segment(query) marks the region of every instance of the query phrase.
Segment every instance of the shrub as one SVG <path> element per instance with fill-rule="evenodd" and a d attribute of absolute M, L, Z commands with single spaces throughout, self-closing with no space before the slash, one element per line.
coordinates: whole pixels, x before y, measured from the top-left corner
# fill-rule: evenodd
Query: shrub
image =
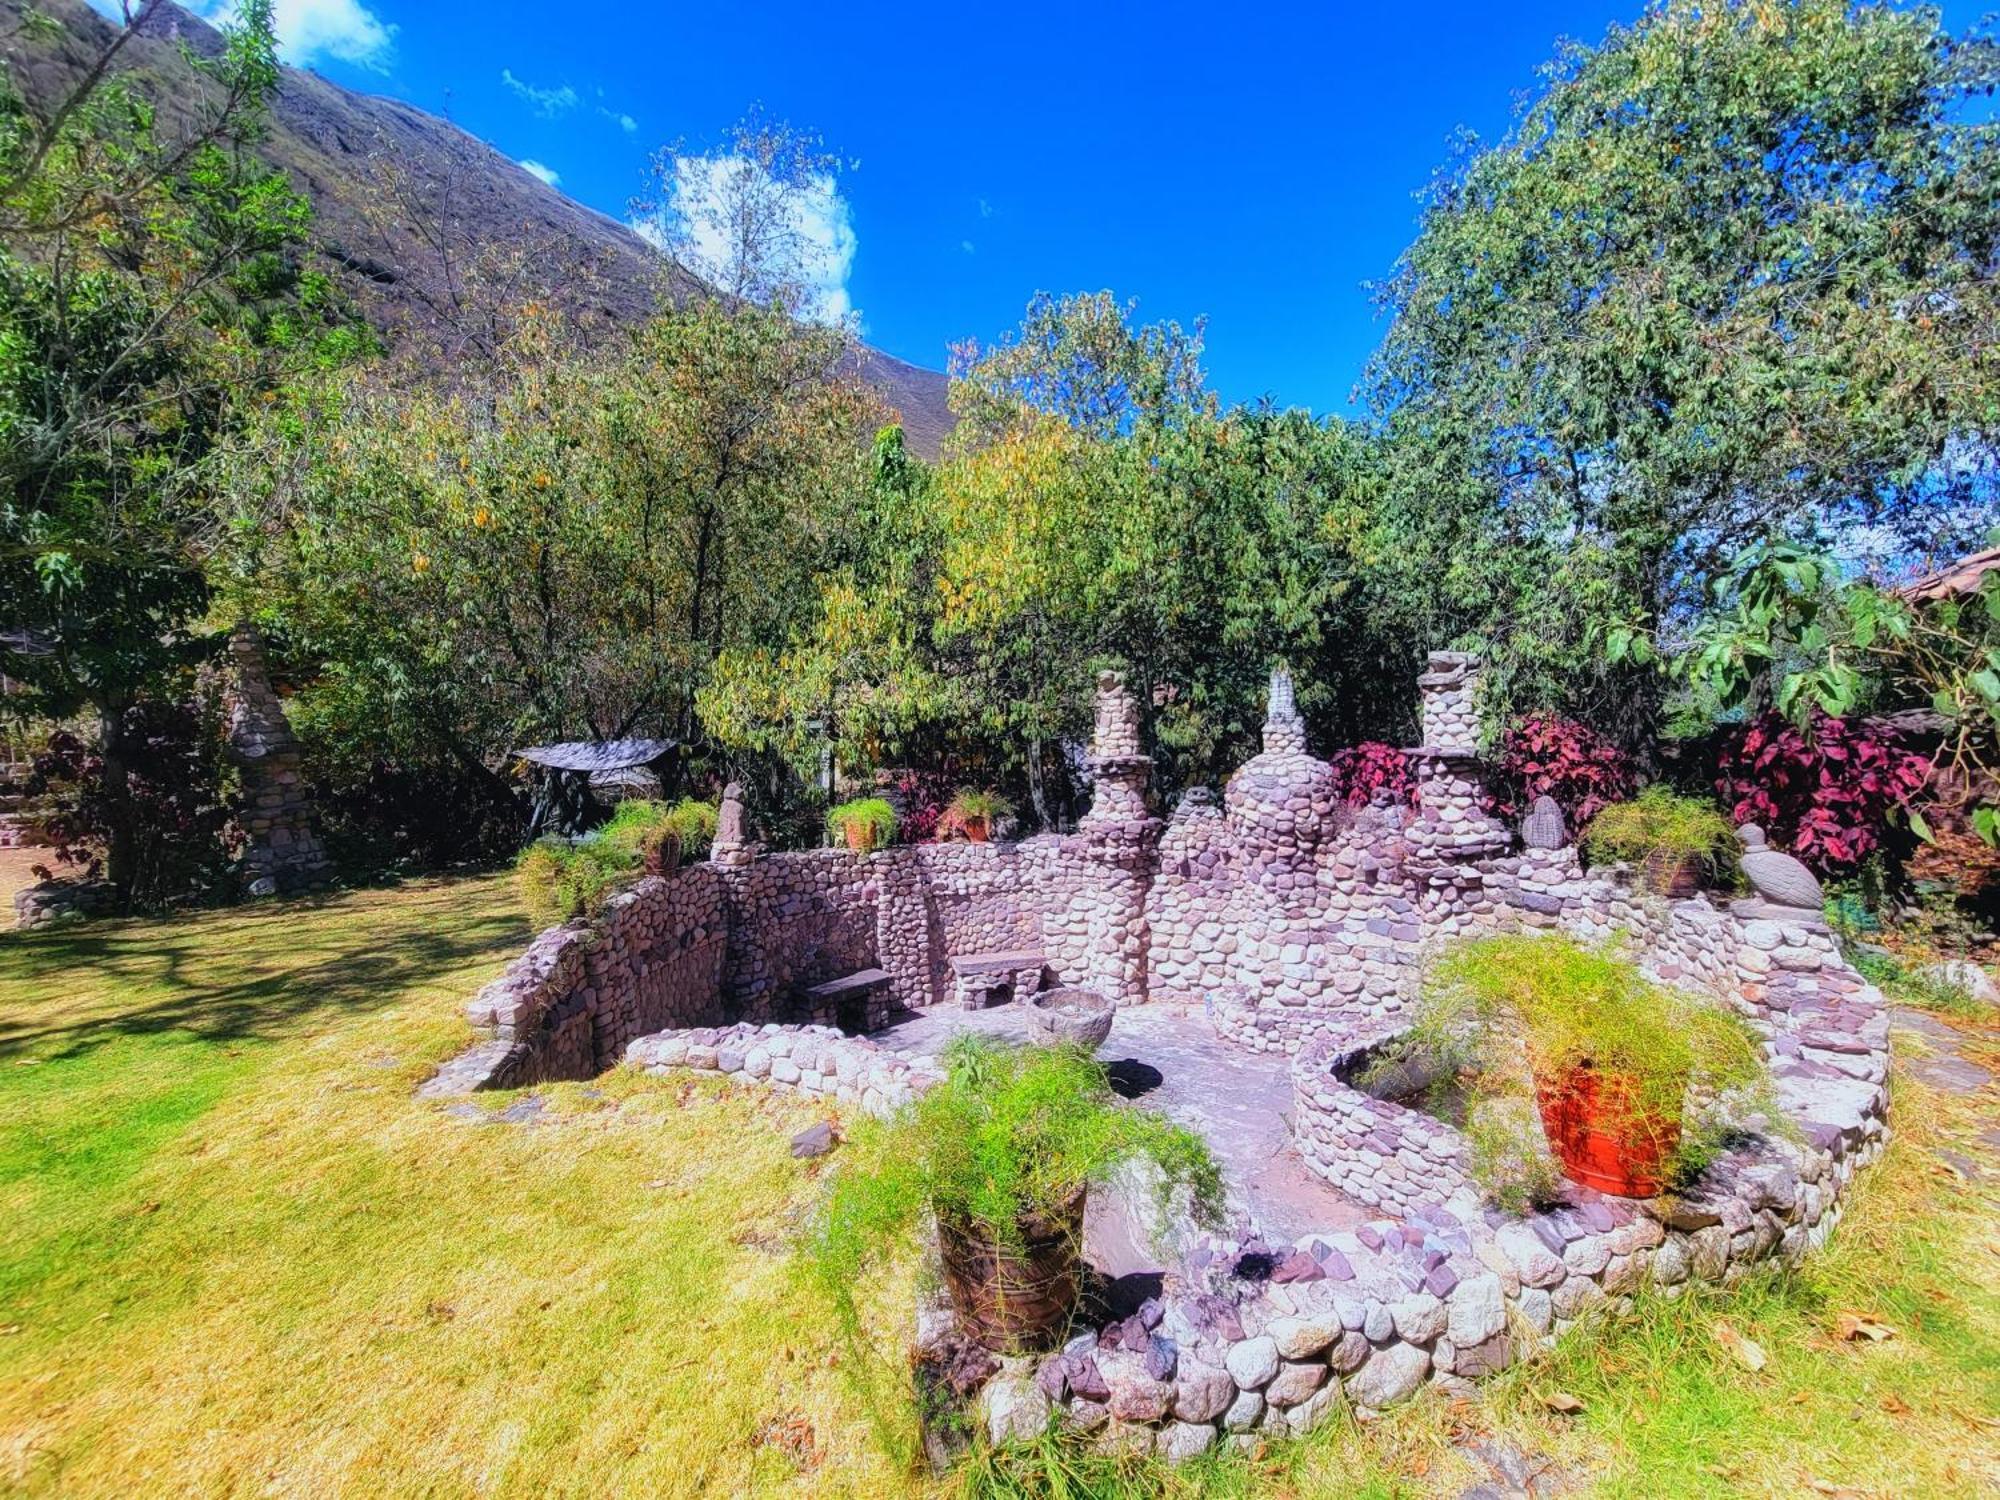
<path fill-rule="evenodd" d="M 1404 751 L 1379 741 L 1366 741 L 1337 751 L 1330 761 L 1337 793 L 1348 806 L 1360 808 L 1369 805 L 1381 793 L 1404 805 L 1415 805 L 1417 784 Z"/>
<path fill-rule="evenodd" d="M 1592 820 L 1585 836 L 1586 847 L 1594 861 L 1627 861 L 1645 866 L 1655 855 L 1673 867 L 1690 858 L 1700 863 L 1709 876 L 1722 875 L 1735 844 L 1734 826 L 1711 804 L 1701 799 L 1683 797 L 1658 784 L 1646 788 L 1634 800 L 1606 805 Z"/>
<path fill-rule="evenodd" d="M 1555 1203 L 1564 1183 L 1561 1166 L 1550 1151 L 1534 1101 L 1522 1095 L 1510 1094 L 1477 1099 L 1469 1109 L 1464 1133 L 1471 1149 L 1471 1173 L 1502 1208 L 1517 1214 Z"/>
<path fill-rule="evenodd" d="M 1011 802 L 999 793 L 988 790 L 960 789 L 954 796 L 947 810 L 962 821 L 982 818 L 992 822 L 1010 815 L 1014 810 Z"/>
<path fill-rule="evenodd" d="M 1605 805 L 1631 796 L 1634 777 L 1628 756 L 1612 742 L 1576 720 L 1553 716 L 1532 716 L 1509 728 L 1502 736 L 1496 789 L 1492 797 L 1492 810 L 1507 819 L 1522 815 L 1540 795 L 1552 796 L 1574 825 L 1589 822 Z"/>
<path fill-rule="evenodd" d="M 719 824 L 719 809 L 716 804 L 691 798 L 682 798 L 667 811 L 663 824 L 679 841 L 682 858 L 690 861 L 708 858 Z"/>
<path fill-rule="evenodd" d="M 1104 1182 L 1130 1162 L 1150 1163 L 1164 1207 L 1179 1193 L 1189 1194 L 1196 1217 L 1212 1223 L 1221 1208 L 1220 1172 L 1201 1137 L 1148 1111 L 1122 1105 L 1112 1093 L 1103 1067 L 1077 1048 L 1013 1047 L 984 1037 L 960 1036 L 945 1051 L 946 1079 L 890 1120 L 858 1123 L 845 1146 L 845 1164 L 809 1230 L 807 1264 L 849 1330 L 856 1325 L 855 1289 L 878 1258 L 915 1247 L 927 1217 L 978 1228 L 1006 1248 L 1019 1248 L 1021 1220 L 1028 1215 L 1053 1215 L 1081 1189 Z"/>
<path fill-rule="evenodd" d="M 827 815 L 827 829 L 836 840 L 846 839 L 850 827 L 866 830 L 866 847 L 882 847 L 894 838 L 898 825 L 897 815 L 889 803 L 879 796 L 854 800 L 834 806 Z"/>
<path fill-rule="evenodd" d="M 1459 944 L 1432 964 L 1405 1048 L 1441 1063 L 1449 1073 L 1464 1076 L 1476 1101 L 1531 1098 L 1535 1079 L 1555 1079 L 1582 1065 L 1629 1079 L 1633 1111 L 1680 1127 L 1680 1142 L 1671 1165 L 1681 1177 L 1703 1166 L 1731 1126 L 1722 1108 L 1691 1115 L 1691 1103 L 1753 1089 L 1763 1076 L 1758 1037 L 1741 1018 L 1706 998 L 1653 983 L 1621 954 L 1554 935 L 1501 935 Z M 1505 1176 L 1484 1183 L 1494 1192 L 1510 1191 L 1516 1181 Z M 1500 1158 L 1500 1147 L 1488 1144 L 1488 1169 Z"/>
<path fill-rule="evenodd" d="M 130 883 L 122 898 L 132 909 L 157 910 L 174 904 L 219 899 L 234 893 L 227 839 L 232 818 L 226 772 L 220 751 L 220 728 L 211 712 L 199 703 L 147 700 L 128 708 L 118 719 L 118 742 L 126 768 L 133 852 Z M 67 731 L 56 731 L 33 761 L 24 791 L 35 800 L 45 836 L 54 844 L 54 859 L 93 878 L 100 876 L 113 819 L 99 751 Z M 49 879 L 52 869 L 38 864 L 36 873 Z"/>
<path fill-rule="evenodd" d="M 641 869 L 640 841 L 649 825 L 636 816 L 620 828 L 615 818 L 606 828 L 574 842 L 552 837 L 539 840 L 521 853 L 515 864 L 516 887 L 525 908 L 538 927 L 550 927 L 592 915 L 611 892 L 635 878 Z"/>
<path fill-rule="evenodd" d="M 1891 816 L 1902 812 L 1924 787 L 1931 771 L 1928 760 L 1857 720 L 1817 715 L 1805 730 L 1775 715 L 1764 715 L 1725 740 L 1718 757 L 1716 788 L 1736 823 L 1757 823 L 1774 843 L 1824 872 L 1839 873 L 1856 869 L 1879 846 Z"/>

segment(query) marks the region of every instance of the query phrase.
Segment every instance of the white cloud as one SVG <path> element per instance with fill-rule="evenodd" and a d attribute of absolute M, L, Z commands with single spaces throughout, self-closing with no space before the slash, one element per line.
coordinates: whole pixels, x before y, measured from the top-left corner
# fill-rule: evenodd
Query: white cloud
<path fill-rule="evenodd" d="M 991 203 L 982 197 L 978 201 L 978 210 L 981 218 L 991 218 L 995 211 Z"/>
<path fill-rule="evenodd" d="M 973 242 L 968 239 L 961 241 L 961 249 L 965 254 L 970 255 L 975 253 L 975 246 Z"/>
<path fill-rule="evenodd" d="M 618 124 L 621 129 L 628 134 L 636 132 L 638 127 L 636 119 L 629 114 L 619 112 L 600 106 L 598 112 L 605 118 L 613 121 Z"/>
<path fill-rule="evenodd" d="M 559 186 L 561 179 L 557 171 L 533 159 L 523 159 L 518 163 L 524 170 L 551 188 Z"/>
<path fill-rule="evenodd" d="M 782 189 L 753 161 L 740 155 L 676 156 L 671 169 L 670 232 L 657 221 L 635 221 L 633 227 L 657 246 L 679 241 L 679 252 L 690 268 L 714 285 L 732 281 L 735 260 L 730 231 L 747 196 L 782 205 L 782 216 L 771 235 L 777 278 L 797 285 L 802 293 L 799 315 L 822 322 L 860 321 L 847 286 L 858 244 L 849 206 L 831 174 L 821 173 Z"/>
<path fill-rule="evenodd" d="M 503 68 L 501 76 L 503 84 L 520 98 L 534 107 L 536 113 L 543 118 L 553 118 L 577 106 L 578 96 L 575 89 L 566 84 L 556 88 L 542 87 L 529 84 L 513 75 L 510 69 Z"/>
<path fill-rule="evenodd" d="M 302 68 L 328 58 L 375 71 L 384 71 L 392 56 L 396 25 L 384 22 L 360 0 L 275 0 L 273 11 L 274 28 L 284 61 Z M 235 16 L 236 0 L 191 0 L 190 8 L 211 22 L 224 22 Z M 98 8 L 112 11 L 114 7 L 102 5 Z"/>

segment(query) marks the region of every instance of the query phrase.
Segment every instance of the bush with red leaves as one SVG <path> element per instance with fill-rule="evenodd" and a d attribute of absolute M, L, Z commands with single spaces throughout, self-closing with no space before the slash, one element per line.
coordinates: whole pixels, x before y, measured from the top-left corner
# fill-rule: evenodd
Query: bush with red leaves
<path fill-rule="evenodd" d="M 1525 813 L 1539 796 L 1551 796 L 1563 810 L 1572 827 L 1582 827 L 1605 805 L 1631 797 L 1635 781 L 1629 757 L 1613 742 L 1575 719 L 1541 714 L 1521 720 L 1502 734 L 1497 784 L 1490 798 L 1491 810 L 1510 820 Z"/>
<path fill-rule="evenodd" d="M 897 836 L 904 842 L 913 843 L 935 840 L 941 833 L 940 824 L 957 787 L 946 772 L 926 772 L 904 769 L 877 774 L 877 794 L 886 798 L 898 812 Z"/>
<path fill-rule="evenodd" d="M 1931 772 L 1928 758 L 1904 748 L 1896 739 L 1871 731 L 1861 721 L 1816 715 L 1808 731 L 1776 715 L 1766 714 L 1725 739 L 1718 753 L 1716 787 L 1737 823 L 1757 823 L 1773 844 L 1826 873 L 1843 873 L 1858 867 L 1880 844 L 1891 814 L 1906 807 L 1924 788 Z"/>
<path fill-rule="evenodd" d="M 1416 783 L 1405 752 L 1382 742 L 1366 741 L 1334 753 L 1330 763 L 1337 793 L 1347 805 L 1356 808 L 1369 805 L 1379 793 L 1386 793 L 1392 800 L 1408 805 L 1415 805 Z"/>
<path fill-rule="evenodd" d="M 126 710 L 120 722 L 120 742 L 128 771 L 128 796 L 132 814 L 133 869 L 125 901 L 142 910 L 217 897 L 232 890 L 225 837 L 230 821 L 216 724 L 196 703 L 147 701 Z M 105 791 L 102 758 L 96 749 L 66 731 L 57 731 L 34 762 L 27 792 L 47 799 L 52 809 L 41 820 L 58 862 L 98 877 L 111 830 L 112 804 Z M 34 867 L 45 880 L 53 874 L 47 866 Z"/>

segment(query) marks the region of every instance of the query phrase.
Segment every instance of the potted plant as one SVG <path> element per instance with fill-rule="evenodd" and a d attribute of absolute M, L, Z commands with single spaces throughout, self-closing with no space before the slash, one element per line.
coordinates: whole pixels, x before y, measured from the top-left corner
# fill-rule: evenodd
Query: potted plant
<path fill-rule="evenodd" d="M 1593 860 L 1624 860 L 1637 866 L 1640 886 L 1661 896 L 1683 898 L 1695 894 L 1704 875 L 1715 875 L 1727 868 L 1727 860 L 1734 847 L 1734 830 L 1725 816 L 1711 804 L 1701 799 L 1680 796 L 1657 784 L 1644 789 L 1634 800 L 1604 806 L 1590 822 L 1585 845 Z"/>
<path fill-rule="evenodd" d="M 1651 982 L 1624 955 L 1557 936 L 1529 934 L 1488 937 L 1459 945 L 1431 965 L 1408 1045 L 1442 1062 L 1476 1100 L 1532 1096 L 1547 1141 L 1569 1180 L 1619 1196 L 1652 1197 L 1704 1164 L 1728 1129 L 1726 1103 L 1758 1085 L 1763 1070 L 1757 1037 L 1743 1020 L 1712 1000 Z M 1509 1170 L 1532 1173 L 1533 1165 L 1494 1138 L 1473 1164 L 1516 1162 Z M 1485 1184 L 1504 1200 L 1508 1184 L 1489 1178 Z"/>
<path fill-rule="evenodd" d="M 836 806 L 827 814 L 827 824 L 830 834 L 842 839 L 850 850 L 865 853 L 885 845 L 894 837 L 898 824 L 896 812 L 884 798 L 872 797 L 853 800 Z"/>
<path fill-rule="evenodd" d="M 663 825 L 671 830 L 678 843 L 680 858 L 693 860 L 704 859 L 708 856 L 719 826 L 719 810 L 716 804 L 691 798 L 683 798 L 666 811 Z"/>
<path fill-rule="evenodd" d="M 1012 804 L 998 793 L 973 789 L 960 789 L 949 804 L 948 813 L 953 822 L 962 829 L 969 842 L 988 843 L 993 823 L 1013 812 Z"/>
<path fill-rule="evenodd" d="M 1076 1047 L 1014 1047 L 986 1038 L 963 1035 L 946 1050 L 946 1078 L 891 1120 L 861 1122 L 843 1148 L 846 1162 L 813 1222 L 808 1247 L 812 1271 L 850 1328 L 856 1320 L 854 1291 L 872 1264 L 899 1249 L 915 1248 L 927 1223 L 934 1223 L 942 1282 L 969 1333 L 990 1348 L 1011 1353 L 1055 1344 L 1075 1307 L 1080 1289 L 1082 1221 L 1089 1189 L 1132 1163 L 1147 1163 L 1163 1200 L 1185 1195 L 1196 1218 L 1211 1223 L 1219 1213 L 1223 1190 L 1218 1170 L 1203 1141 L 1187 1129 L 1115 1099 L 1102 1068 Z"/>

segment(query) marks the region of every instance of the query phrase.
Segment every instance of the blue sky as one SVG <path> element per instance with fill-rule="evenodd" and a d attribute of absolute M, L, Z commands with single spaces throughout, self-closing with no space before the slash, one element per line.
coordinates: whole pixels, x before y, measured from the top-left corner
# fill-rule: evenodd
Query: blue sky
<path fill-rule="evenodd" d="M 1445 159 L 1456 126 L 1497 138 L 1560 35 L 1592 41 L 1640 12 L 1639 0 L 1517 0 L 1506 7 L 1455 0 L 1415 5 L 899 5 L 518 3 L 496 0 L 276 0 L 289 56 L 339 82 L 445 114 L 511 157 L 540 164 L 576 199 L 623 218 L 655 148 L 676 140 L 709 146 L 753 105 L 819 133 L 856 165 L 840 179 L 854 249 L 843 290 L 870 343 L 916 363 L 941 368 L 951 340 L 994 337 L 1014 325 L 1032 292 L 1110 289 L 1138 300 L 1142 318 L 1209 319 L 1207 367 L 1223 397 L 1342 411 L 1382 328 L 1363 283 L 1386 275 L 1414 229 L 1416 193 Z M 1978 8 L 1954 3 L 1945 13 L 1963 27 Z"/>

